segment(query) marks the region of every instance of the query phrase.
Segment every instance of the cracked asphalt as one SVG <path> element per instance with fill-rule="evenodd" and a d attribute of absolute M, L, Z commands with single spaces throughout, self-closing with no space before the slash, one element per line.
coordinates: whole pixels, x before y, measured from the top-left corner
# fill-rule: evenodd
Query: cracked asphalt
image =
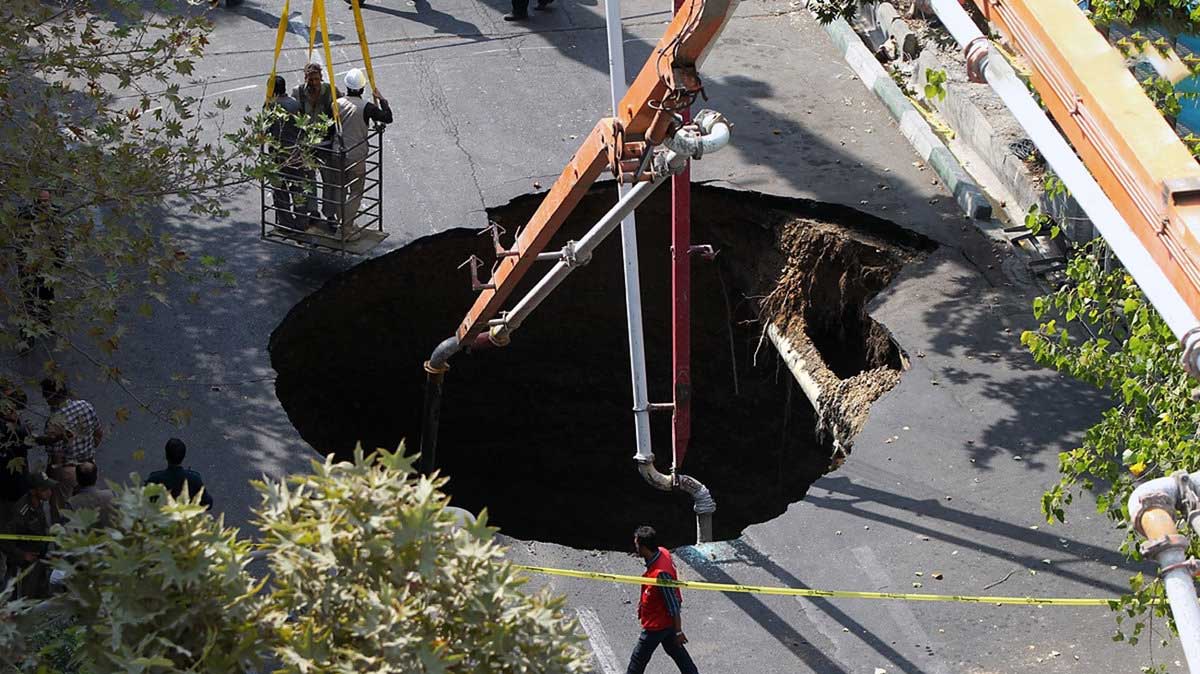
<path fill-rule="evenodd" d="M 900 223 L 937 241 L 941 248 L 909 268 L 872 303 L 873 316 L 889 328 L 912 362 L 898 387 L 876 403 L 846 465 L 813 485 L 805 499 L 771 522 L 752 526 L 739 539 L 680 551 L 683 577 L 736 583 L 876 590 L 971 594 L 989 594 L 1113 597 L 1135 569 L 1112 552 L 1123 533 L 1093 514 L 1087 498 L 1073 508 L 1067 526 L 1048 526 L 1039 513 L 1039 494 L 1056 480 L 1056 453 L 1070 447 L 1104 406 L 1103 396 L 1034 365 L 1016 340 L 1032 320 L 1025 308 L 1035 290 L 1008 251 L 979 233 L 902 138 L 881 104 L 854 78 L 819 27 L 792 3 L 744 1 L 702 70 L 709 102 L 736 122 L 733 148 L 694 164 L 693 177 L 741 189 L 844 204 Z M 549 184 L 608 105 L 603 9 L 597 0 L 561 0 L 522 26 L 502 22 L 506 0 L 374 0 L 364 8 L 379 84 L 396 114 L 384 146 L 386 241 L 379 254 L 436 231 L 485 225 L 487 209 Z M 226 520 L 249 527 L 250 479 L 304 469 L 314 454 L 298 437 L 275 397 L 266 339 L 292 305 L 356 262 L 258 241 L 259 191 L 250 188 L 232 204 L 230 219 L 198 222 L 185 213 L 167 213 L 162 222 L 193 250 L 223 257 L 239 284 L 221 297 L 190 306 L 178 286 L 174 305 L 136 327 L 122 346 L 122 366 L 136 392 L 157 404 L 188 404 L 194 419 L 180 431 L 143 412 L 113 430 L 101 450 L 102 468 L 110 478 L 155 469 L 164 439 L 178 433 L 190 444 L 189 464 L 202 472 Z M 1154 660 L 1180 672 L 1178 647 L 1150 651 L 1150 638 L 1136 649 L 1109 641 L 1115 623 L 1107 609 L 818 600 L 686 592 L 685 625 L 702 672 L 1129 672 Z M 207 96 L 229 98 L 235 111 L 260 105 L 281 0 L 248 0 L 235 10 L 219 10 L 210 53 L 197 67 Z M 565 594 L 590 635 L 600 672 L 622 671 L 636 635 L 636 588 L 576 580 L 533 578 Z M 514 561 L 637 574 L 639 565 L 632 556 L 513 541 Z M 623 5 L 628 68 L 635 73 L 666 25 L 670 2 L 635 0 Z M 329 2 L 338 75 L 359 63 L 353 23 L 343 2 Z M 294 85 L 305 60 L 306 3 L 298 3 L 278 70 Z M 90 381 L 78 386 L 109 420 L 128 401 Z M 429 283 L 466 283 L 464 272 L 448 269 Z M 648 671 L 674 671 L 660 653 Z M 696 438 L 692 451 L 722 451 Z"/>

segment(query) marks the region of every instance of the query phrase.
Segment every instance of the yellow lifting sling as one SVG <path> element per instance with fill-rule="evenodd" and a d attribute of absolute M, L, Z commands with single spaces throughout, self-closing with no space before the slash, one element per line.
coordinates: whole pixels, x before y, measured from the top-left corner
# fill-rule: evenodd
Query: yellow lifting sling
<path fill-rule="evenodd" d="M 331 91 L 331 98 L 336 104 L 338 98 L 336 88 L 325 8 L 323 0 L 313 0 L 309 25 L 309 34 L 307 60 L 311 62 L 318 26 L 322 35 L 324 58 Z M 281 51 L 290 15 L 290 0 L 285 1 L 277 31 L 272 65 L 267 82 L 265 99 L 269 102 L 273 94 L 274 84 L 279 56 Z M 364 24 L 361 13 L 359 0 L 351 0 L 357 34 L 366 72 L 372 91 L 377 90 Z M 333 121 L 340 127 L 340 115 L 339 106 L 335 104 L 332 108 Z"/>

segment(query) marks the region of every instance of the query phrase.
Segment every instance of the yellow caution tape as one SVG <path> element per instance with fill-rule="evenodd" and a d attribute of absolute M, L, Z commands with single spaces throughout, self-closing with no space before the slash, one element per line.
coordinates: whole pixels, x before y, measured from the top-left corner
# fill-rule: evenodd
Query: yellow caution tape
<path fill-rule="evenodd" d="M 373 92 L 377 89 L 365 31 L 360 8 L 360 0 L 353 0 L 351 1 L 359 42 L 369 83 Z"/>
<path fill-rule="evenodd" d="M 0 540 L 30 541 L 35 542 L 52 542 L 56 539 L 52 536 L 38 535 L 22 535 L 0 534 Z"/>
<path fill-rule="evenodd" d="M 278 59 L 280 54 L 285 36 L 290 15 L 290 0 L 285 0 L 285 2 L 278 27 L 272 66 L 267 82 L 266 93 L 266 102 L 270 101 L 274 93 L 274 80 L 276 75 Z"/>
<path fill-rule="evenodd" d="M 745 593 L 805 597 L 971 603 L 1007 605 L 1098 606 L 1108 607 L 1118 603 L 1119 599 L 1091 598 L 984 596 L 875 592 L 762 586 L 694 581 L 669 580 L 628 575 L 564 569 L 518 564 L 514 564 L 513 568 L 532 573 L 636 585 L 653 585 L 676 588 L 731 593 Z M 31 536 L 0 534 L 0 540 L 52 542 L 56 539 L 51 536 Z"/>
<path fill-rule="evenodd" d="M 515 568 L 528 572 L 550 575 L 637 585 L 654 585 L 696 590 L 809 597 L 867 599 L 878 600 L 886 599 L 895 600 L 937 602 L 982 603 L 1013 605 L 1100 606 L 1111 606 L 1118 599 L 1088 598 L 1020 597 L 990 596 L 943 595 L 928 594 L 872 592 L 760 586 L 692 581 L 677 581 L 654 579 L 645 577 L 514 564 Z"/>

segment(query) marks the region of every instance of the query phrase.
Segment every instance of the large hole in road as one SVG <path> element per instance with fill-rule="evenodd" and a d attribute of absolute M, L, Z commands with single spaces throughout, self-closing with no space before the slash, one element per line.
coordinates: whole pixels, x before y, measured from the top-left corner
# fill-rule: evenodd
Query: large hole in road
<path fill-rule="evenodd" d="M 830 449 L 815 440 L 816 413 L 763 335 L 760 304 L 775 289 L 773 305 L 796 313 L 806 334 L 837 377 L 900 368 L 901 355 L 885 329 L 866 316 L 864 306 L 926 242 L 890 223 L 844 208 L 696 185 L 693 194 L 693 241 L 720 249 L 716 260 L 693 262 L 693 438 L 683 469 L 709 486 L 718 504 L 713 531 L 718 538 L 735 538 L 746 526 L 778 516 L 829 468 Z M 456 356 L 445 383 L 438 457 L 455 504 L 476 511 L 484 507 L 506 535 L 585 548 L 626 549 L 635 526 L 652 522 L 672 546 L 694 542 L 694 516 L 686 495 L 657 492 L 640 480 L 635 464 L 620 243 L 616 234 L 554 293 L 514 336 L 510 347 Z M 475 297 L 461 263 L 471 254 L 492 260 L 490 239 L 467 229 L 431 236 L 342 273 L 295 307 L 271 336 L 270 349 L 278 396 L 299 433 L 319 452 L 348 456 L 359 441 L 366 447 L 418 446 L 424 379 L 422 364 L 434 346 L 450 334 Z M 669 189 L 658 190 L 637 212 L 651 401 L 670 401 Z M 556 246 L 581 236 L 616 199 L 610 185 L 590 191 L 556 237 Z M 542 198 L 531 194 L 490 212 L 490 217 L 513 233 L 525 222 Z M 652 433 L 660 470 L 670 467 L 670 414 L 653 418 Z M 525 285 L 550 267 L 537 265 Z"/>

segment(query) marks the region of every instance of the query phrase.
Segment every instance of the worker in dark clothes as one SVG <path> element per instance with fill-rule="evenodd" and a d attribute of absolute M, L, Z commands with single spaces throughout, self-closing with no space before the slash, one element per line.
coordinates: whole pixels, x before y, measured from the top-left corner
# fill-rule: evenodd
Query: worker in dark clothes
<path fill-rule="evenodd" d="M 626 674 L 642 674 L 656 649 L 661 645 L 683 674 L 697 674 L 698 670 L 684 646 L 688 640 L 682 629 L 681 611 L 682 597 L 677 588 L 643 584 L 638 605 L 638 616 L 643 629 L 631 657 Z M 678 576 L 670 553 L 667 549 L 658 545 L 656 532 L 651 526 L 641 526 L 634 532 L 634 545 L 638 555 L 645 561 L 646 568 L 643 577 L 664 580 L 676 580 Z"/>
<path fill-rule="evenodd" d="M 528 8 L 529 0 L 512 0 L 512 13 L 503 17 L 504 21 L 524 21 L 529 19 Z M 538 0 L 535 7 L 539 10 L 546 10 L 554 0 Z"/>
<path fill-rule="evenodd" d="M 163 484 L 174 498 L 179 498 L 186 484 L 190 496 L 194 497 L 204 486 L 202 478 L 198 472 L 183 467 L 182 464 L 186 456 L 186 446 L 179 438 L 172 438 L 166 442 L 165 454 L 168 465 L 166 469 L 152 472 L 146 480 L 147 484 Z M 206 489 L 200 498 L 200 504 L 210 510 L 214 502 Z"/>
<path fill-rule="evenodd" d="M 287 94 L 286 81 L 282 76 L 275 76 L 273 84 L 272 98 L 264 105 L 266 109 L 279 108 L 281 116 L 273 121 L 269 130 L 271 141 L 270 149 L 272 158 L 279 166 L 278 172 L 271 180 L 276 224 L 286 227 L 304 229 L 308 223 L 308 211 L 304 190 L 306 180 L 311 181 L 312 169 L 305 167 L 298 145 L 300 132 L 295 119 L 302 114 L 302 107 L 299 101 Z"/>
<path fill-rule="evenodd" d="M 0 528 L 6 522 L 16 503 L 28 490 L 29 450 L 34 444 L 33 436 L 20 415 L 26 409 L 27 397 L 23 391 L 6 381 L 0 381 Z"/>
<path fill-rule="evenodd" d="M 29 490 L 17 503 L 16 510 L 2 532 L 19 536 L 47 536 L 53 525 L 62 521 L 60 513 L 50 500 L 57 483 L 40 472 L 29 475 Z M 18 587 L 18 596 L 26 598 L 46 598 L 50 594 L 49 567 L 44 563 L 51 545 L 45 541 L 0 540 L 0 549 L 7 561 L 9 577 L 14 577 L 22 572 L 26 573 Z"/>

